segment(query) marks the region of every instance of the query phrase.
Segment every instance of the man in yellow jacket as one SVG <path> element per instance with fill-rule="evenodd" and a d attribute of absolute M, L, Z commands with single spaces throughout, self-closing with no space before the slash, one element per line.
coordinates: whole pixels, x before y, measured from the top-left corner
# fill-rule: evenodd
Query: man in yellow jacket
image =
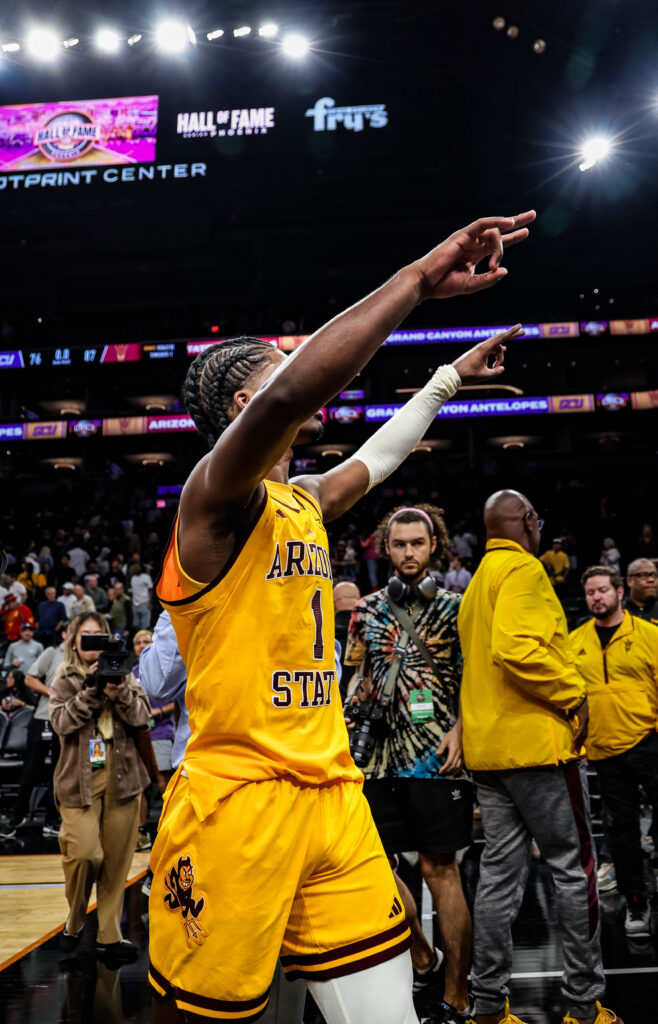
<path fill-rule="evenodd" d="M 609 567 L 593 566 L 581 576 L 587 604 L 593 617 L 571 633 L 571 646 L 578 670 L 586 681 L 590 707 L 590 724 L 586 747 L 589 761 L 596 767 L 603 801 L 607 837 L 615 869 L 618 887 L 627 900 L 625 931 L 631 937 L 648 937 L 650 933 L 650 910 L 645 887 L 638 806 L 638 789 L 641 784 L 653 809 L 652 835 L 658 849 L 658 638 L 655 625 L 633 615 L 622 606 L 624 593 L 622 577 Z"/>
<path fill-rule="evenodd" d="M 605 986 L 600 950 L 600 934 L 595 862 L 586 778 L 581 753 L 587 727 L 588 711 L 584 681 L 574 667 L 563 610 L 537 554 L 543 524 L 528 499 L 515 491 L 499 491 L 487 500 L 484 515 L 487 532 L 486 553 L 462 600 L 458 621 L 464 664 L 461 695 L 464 757 L 476 783 L 485 837 L 474 915 L 473 989 L 478 1024 L 516 1024 L 518 1018 L 509 1015 L 508 989 L 512 960 L 512 925 L 520 907 L 529 870 L 531 841 L 534 837 L 553 876 L 565 966 L 561 989 L 569 1009 L 563 1024 L 610 1024 L 620 1019 L 600 1005 Z"/>

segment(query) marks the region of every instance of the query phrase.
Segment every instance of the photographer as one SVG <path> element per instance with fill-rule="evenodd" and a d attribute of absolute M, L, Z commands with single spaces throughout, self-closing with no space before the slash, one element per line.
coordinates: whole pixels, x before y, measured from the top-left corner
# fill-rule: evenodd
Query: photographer
<path fill-rule="evenodd" d="M 467 983 L 472 927 L 456 859 L 456 851 L 471 844 L 472 788 L 462 771 L 461 724 L 457 719 L 462 664 L 456 624 L 460 598 L 441 589 L 429 571 L 432 558 L 444 556 L 450 540 L 440 510 L 429 505 L 396 509 L 380 523 L 376 533 L 380 556 L 389 558 L 395 571 L 387 586 L 357 602 L 350 623 L 345 665 L 361 665 L 356 677 L 363 680 L 356 694 L 361 702 L 350 746 L 356 761 L 364 770 L 364 791 L 388 857 L 405 851 L 418 850 L 421 870 L 436 907 L 446 966 L 445 1000 L 431 1024 L 466 1021 L 469 1009 Z M 416 989 L 430 981 L 441 961 L 423 937 L 411 892 L 396 878 L 414 939 L 412 954 Z M 347 710 L 348 719 L 354 715 L 354 707 Z M 369 725 L 373 741 L 367 743 Z"/>
<path fill-rule="evenodd" d="M 61 942 L 66 952 L 72 951 L 80 941 L 92 885 L 97 882 L 98 914 L 97 953 L 116 963 L 134 961 L 137 952 L 133 944 L 121 938 L 120 924 L 125 884 L 136 842 L 141 794 L 149 779 L 135 744 L 134 731 L 148 726 L 151 715 L 148 699 L 132 674 L 117 675 L 118 682 L 107 681 L 106 654 L 102 651 L 109 631 L 105 618 L 98 613 L 83 614 L 72 621 L 65 647 L 65 657 L 52 684 L 49 706 L 50 720 L 63 745 L 54 778 L 55 794 L 62 818 L 59 842 L 63 860 L 69 914 Z M 98 644 L 96 650 L 84 649 L 90 642 Z M 109 656 L 120 663 L 122 654 Z"/>

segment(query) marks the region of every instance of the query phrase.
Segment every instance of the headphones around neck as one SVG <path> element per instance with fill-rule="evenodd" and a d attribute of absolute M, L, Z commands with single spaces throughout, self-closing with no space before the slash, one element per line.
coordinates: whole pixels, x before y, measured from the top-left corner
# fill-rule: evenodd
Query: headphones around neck
<path fill-rule="evenodd" d="M 387 586 L 387 591 L 391 599 L 397 604 L 402 604 L 416 596 L 420 597 L 426 601 L 430 601 L 436 596 L 438 589 L 438 582 L 431 573 L 427 573 L 415 586 L 410 586 L 397 576 L 393 576 L 389 578 Z"/>

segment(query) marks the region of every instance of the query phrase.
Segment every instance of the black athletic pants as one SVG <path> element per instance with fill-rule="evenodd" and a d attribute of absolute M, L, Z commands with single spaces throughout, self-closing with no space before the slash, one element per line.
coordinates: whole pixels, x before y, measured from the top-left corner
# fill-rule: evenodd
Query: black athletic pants
<path fill-rule="evenodd" d="M 52 743 L 52 764 L 46 767 L 45 762 L 48 751 L 48 741 L 42 740 L 42 732 L 46 721 L 33 719 L 28 724 L 27 748 L 25 752 L 18 793 L 10 814 L 12 821 L 19 822 L 27 815 L 31 795 L 34 788 L 39 784 L 47 786 L 47 793 L 44 804 L 46 824 L 55 824 L 59 823 L 59 814 L 55 806 L 53 794 L 53 772 L 59 756 L 60 747 L 58 735 L 53 730 Z"/>
<path fill-rule="evenodd" d="M 633 747 L 619 755 L 593 762 L 596 767 L 603 804 L 605 830 L 614 863 L 619 891 L 628 897 L 634 892 L 644 893 L 645 888 L 640 828 L 639 806 L 640 802 L 639 789 L 640 784 L 653 811 L 651 833 L 654 840 L 654 849 L 658 851 L 658 735 L 654 732 Z"/>

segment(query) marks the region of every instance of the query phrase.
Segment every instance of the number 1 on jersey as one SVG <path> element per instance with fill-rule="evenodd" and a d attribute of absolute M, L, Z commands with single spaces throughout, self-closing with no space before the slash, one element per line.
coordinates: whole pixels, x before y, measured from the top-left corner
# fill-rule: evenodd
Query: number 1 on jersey
<path fill-rule="evenodd" d="M 319 588 L 314 591 L 311 603 L 311 608 L 313 612 L 316 627 L 315 640 L 313 646 L 313 656 L 314 660 L 323 660 L 324 654 L 323 622 L 322 599 L 322 593 Z"/>

